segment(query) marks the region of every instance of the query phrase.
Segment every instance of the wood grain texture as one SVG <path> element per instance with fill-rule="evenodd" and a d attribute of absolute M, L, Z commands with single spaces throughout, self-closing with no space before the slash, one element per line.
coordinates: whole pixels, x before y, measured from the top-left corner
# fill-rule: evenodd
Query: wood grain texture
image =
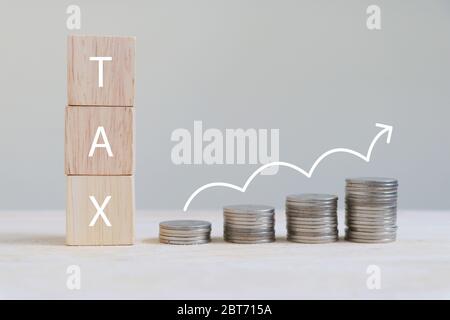
<path fill-rule="evenodd" d="M 67 245 L 131 245 L 134 241 L 134 177 L 128 176 L 112 176 L 108 177 L 104 176 L 93 177 L 83 176 L 69 176 L 67 179 L 67 199 L 66 242 Z M 89 224 L 98 211 L 88 196 L 94 196 L 100 207 L 107 196 L 112 196 L 104 211 L 104 212 L 112 226 L 107 226 L 102 217 L 99 217 L 94 226 L 90 227 Z"/>
<path fill-rule="evenodd" d="M 244 299 L 450 299 L 450 226 L 449 211 L 398 211 L 398 241 L 386 244 L 361 244 L 344 241 L 326 244 L 301 244 L 286 241 L 286 220 L 283 207 L 276 211 L 276 227 L 277 241 L 273 243 L 241 245 L 223 242 L 223 213 L 218 204 L 216 209 L 203 211 L 191 210 L 187 213 L 180 210 L 145 210 L 136 212 L 136 245 L 123 247 L 107 246 L 93 248 L 64 246 L 64 211 L 0 211 L 0 285 L 0 297 L 6 299 Z M 195 246 L 180 246 L 161 244 L 158 240 L 159 222 L 173 219 L 197 219 L 210 221 L 212 225 L 212 243 Z M 70 275 L 66 274 L 67 267 L 74 264 L 81 266 L 81 290 L 67 290 L 65 283 Z M 369 265 L 378 265 L 381 270 L 381 290 L 369 290 L 366 283 L 371 274 L 366 273 Z M 339 211 L 339 230 L 342 237 L 345 232 L 345 213 Z"/>
<path fill-rule="evenodd" d="M 134 171 L 134 108 L 128 107 L 69 107 L 66 108 L 65 127 L 65 171 L 66 175 L 132 175 Z M 88 157 L 94 139 L 99 126 L 103 126 L 114 157 L 109 156 L 106 148 L 97 147 L 92 157 Z M 101 135 L 97 143 L 104 143 Z"/>
<path fill-rule="evenodd" d="M 67 54 L 68 68 L 67 72 L 68 90 L 68 104 L 81 106 L 85 105 L 94 106 L 134 106 L 135 82 L 135 37 L 95 36 L 69 35 L 68 38 L 68 50 Z M 99 70 L 98 61 L 89 61 L 90 57 L 106 57 L 104 56 L 112 57 L 112 61 L 104 61 L 103 77 L 104 81 L 103 87 L 98 86 Z"/>

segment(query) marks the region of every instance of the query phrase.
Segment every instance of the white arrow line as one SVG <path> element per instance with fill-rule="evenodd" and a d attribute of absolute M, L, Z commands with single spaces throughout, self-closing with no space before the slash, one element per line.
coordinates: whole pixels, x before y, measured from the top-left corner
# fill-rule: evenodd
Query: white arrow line
<path fill-rule="evenodd" d="M 184 205 L 183 211 L 187 211 L 188 208 L 193 199 L 202 191 L 214 187 L 224 187 L 237 190 L 241 192 L 245 192 L 250 184 L 257 175 L 267 168 L 274 166 L 282 166 L 294 169 L 308 178 L 310 178 L 321 161 L 332 154 L 339 153 L 348 153 L 360 158 L 367 162 L 370 161 L 373 149 L 376 143 L 383 134 L 387 133 L 387 142 L 389 145 L 392 135 L 393 127 L 385 124 L 377 123 L 375 125 L 383 129 L 375 136 L 370 145 L 366 155 L 365 155 L 353 150 L 345 148 L 336 148 L 328 151 L 319 156 L 310 169 L 307 171 L 293 164 L 285 162 L 273 162 L 263 165 L 256 170 L 251 175 L 246 181 L 243 187 L 228 183 L 222 182 L 214 182 L 203 185 L 193 192 Z"/>

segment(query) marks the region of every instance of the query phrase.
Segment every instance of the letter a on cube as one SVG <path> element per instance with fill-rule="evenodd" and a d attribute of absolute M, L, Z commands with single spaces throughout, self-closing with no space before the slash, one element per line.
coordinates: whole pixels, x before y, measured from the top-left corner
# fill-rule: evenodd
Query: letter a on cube
<path fill-rule="evenodd" d="M 134 172 L 134 108 L 130 107 L 70 107 L 66 107 L 65 144 L 65 171 L 66 175 L 132 175 Z"/>

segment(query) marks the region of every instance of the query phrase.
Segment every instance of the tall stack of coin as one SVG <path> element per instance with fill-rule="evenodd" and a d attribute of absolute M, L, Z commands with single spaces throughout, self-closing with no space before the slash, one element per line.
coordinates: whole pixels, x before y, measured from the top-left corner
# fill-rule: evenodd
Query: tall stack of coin
<path fill-rule="evenodd" d="M 307 243 L 324 243 L 333 242 L 338 240 L 337 217 L 337 205 L 338 197 L 334 195 L 324 194 L 298 194 L 294 195 L 289 195 L 286 200 L 287 236 L 288 241 Z"/>
<path fill-rule="evenodd" d="M 174 220 L 172 221 L 165 221 L 160 223 L 159 238 L 161 243 L 183 245 L 203 244 L 210 242 L 211 224 L 210 222 L 198 220 Z"/>
<path fill-rule="evenodd" d="M 275 241 L 275 210 L 273 207 L 262 205 L 230 205 L 223 208 L 224 216 L 224 240 L 228 242 L 237 243 L 253 244 L 256 243 L 266 243 Z"/>
<path fill-rule="evenodd" d="M 379 243 L 396 241 L 397 198 L 398 180 L 390 178 L 356 178 L 346 180 L 346 240 L 364 243 Z"/>

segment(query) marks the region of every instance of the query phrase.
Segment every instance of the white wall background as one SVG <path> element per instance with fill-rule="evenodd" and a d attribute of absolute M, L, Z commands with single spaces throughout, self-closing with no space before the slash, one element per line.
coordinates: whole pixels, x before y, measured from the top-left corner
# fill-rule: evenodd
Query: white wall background
<path fill-rule="evenodd" d="M 194 120 L 202 120 L 205 127 L 224 128 L 280 128 L 280 159 L 308 168 L 322 152 L 335 147 L 346 147 L 364 152 L 379 129 L 374 127 L 375 122 L 393 124 L 394 130 L 391 145 L 381 142 L 375 147 L 371 164 L 348 155 L 337 155 L 322 163 L 312 178 L 308 179 L 289 169 L 281 168 L 277 176 L 259 176 L 245 194 L 227 189 L 212 189 L 199 195 L 192 204 L 192 208 L 219 208 L 225 203 L 258 202 L 281 206 L 287 193 L 312 191 L 338 193 L 342 200 L 345 177 L 375 175 L 398 177 L 400 184 L 400 206 L 404 208 L 448 209 L 450 205 L 450 144 L 448 123 L 450 114 L 450 2 L 443 0 L 364 1 L 358 0 L 336 1 L 259 0 L 61 1 L 39 1 L 3 0 L 0 4 L 0 65 L 1 110 L 0 119 L 0 209 L 63 209 L 65 201 L 65 180 L 63 167 L 64 109 L 66 102 L 66 7 L 70 4 L 80 5 L 82 13 L 82 34 L 137 35 L 137 156 L 136 195 L 138 208 L 181 208 L 192 191 L 204 183 L 219 181 L 241 184 L 258 165 L 174 166 L 170 158 L 172 130 L 182 127 L 192 128 Z M 369 4 L 378 4 L 382 10 L 382 31 L 371 31 L 366 28 L 366 9 Z"/>

